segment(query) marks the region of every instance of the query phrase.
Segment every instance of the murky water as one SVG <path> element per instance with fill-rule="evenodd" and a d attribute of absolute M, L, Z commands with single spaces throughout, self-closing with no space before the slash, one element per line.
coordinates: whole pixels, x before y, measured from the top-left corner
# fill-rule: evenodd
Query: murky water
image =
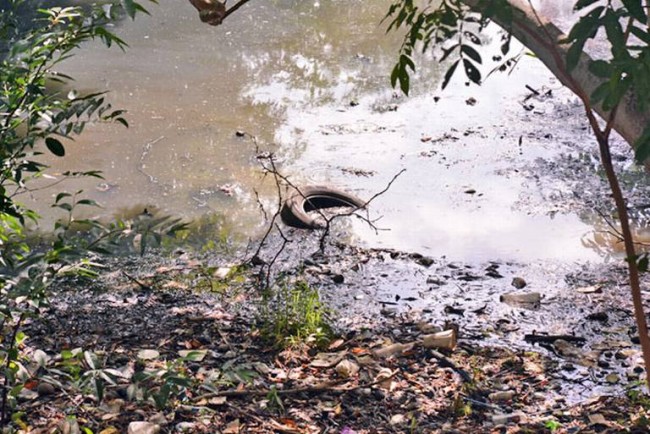
<path fill-rule="evenodd" d="M 363 242 L 463 260 L 509 259 L 526 260 L 553 258 L 563 260 L 595 259 L 599 256 L 580 241 L 592 228 L 575 215 L 557 212 L 525 173 L 530 163 L 571 151 L 577 142 L 591 140 L 581 121 L 578 103 L 533 59 L 525 55 L 512 75 L 495 74 L 483 87 L 467 86 L 460 75 L 442 95 L 438 92 L 440 72 L 435 62 L 421 61 L 411 97 L 405 99 L 390 89 L 388 79 L 400 42 L 398 35 L 385 35 L 385 26 L 378 24 L 388 8 L 389 1 L 252 1 L 216 29 L 200 23 L 194 9 L 185 1 L 161 0 L 159 6 L 150 6 L 151 16 L 123 23 L 118 34 L 132 46 L 126 53 L 89 46 L 64 66 L 83 90 L 109 89 L 114 106 L 128 109 L 129 130 L 115 125 L 95 125 L 68 147 L 67 158 L 53 162 L 53 171 L 101 169 L 106 181 L 80 180 L 86 194 L 105 206 L 99 213 L 110 214 L 149 207 L 192 218 L 212 213 L 225 214 L 236 233 L 253 234 L 263 223 L 255 193 L 272 204 L 274 186 L 263 179 L 255 148 L 277 152 L 283 172 L 296 182 L 332 183 L 368 198 L 382 190 L 401 169 L 407 169 L 386 193 L 371 203 L 371 214 L 380 232 L 354 221 L 354 235 Z M 553 90 L 553 98 L 525 100 L 530 93 L 526 86 Z M 37 197 L 45 211 L 50 197 Z M 246 131 L 246 137 L 238 137 L 235 131 Z"/>

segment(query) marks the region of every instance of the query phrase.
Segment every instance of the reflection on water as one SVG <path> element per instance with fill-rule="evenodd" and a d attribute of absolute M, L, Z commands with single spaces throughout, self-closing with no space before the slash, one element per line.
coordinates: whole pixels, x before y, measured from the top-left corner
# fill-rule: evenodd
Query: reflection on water
<path fill-rule="evenodd" d="M 284 162 L 282 169 L 295 180 L 334 183 L 367 198 L 381 189 L 402 167 L 408 170 L 388 192 L 371 204 L 374 216 L 383 216 L 377 226 L 391 230 L 376 233 L 355 223 L 356 235 L 365 242 L 463 259 L 580 259 L 596 257 L 581 245 L 580 238 L 589 228 L 573 215 L 547 216 L 542 199 L 534 189 L 528 189 L 519 169 L 537 158 L 547 158 L 585 137 L 578 118 L 558 119 L 557 109 L 575 104 L 534 59 L 524 59 L 512 77 L 493 77 L 484 88 L 466 87 L 459 76 L 437 103 L 434 99 L 439 73 L 434 62 L 421 62 L 409 100 L 389 90 L 388 78 L 400 41 L 397 34 L 385 35 L 385 26 L 379 25 L 390 1 L 252 1 L 219 27 L 202 26 L 189 3 L 175 0 L 164 0 L 150 8 L 152 15 L 122 24 L 119 33 L 132 47 L 125 53 L 88 47 L 64 66 L 83 90 L 109 89 L 114 106 L 128 109 L 129 130 L 113 125 L 96 125 L 69 147 L 65 160 L 53 161 L 54 171 L 102 169 L 106 181 L 84 180 L 81 184 L 89 196 L 104 205 L 106 214 L 135 204 L 152 205 L 171 213 L 194 217 L 217 212 L 228 216 L 235 229 L 248 234 L 261 225 L 255 191 L 272 203 L 273 187 L 264 183 L 255 158 L 256 147 L 277 152 Z M 527 93 L 525 85 L 553 87 L 556 98 L 538 103 L 535 111 L 524 111 L 519 102 Z M 235 131 L 244 131 L 258 139 L 237 136 Z M 37 197 L 45 211 L 49 197 Z M 522 201 L 538 204 L 530 208 L 516 205 Z M 465 103 L 469 97 L 477 99 L 475 106 Z"/>

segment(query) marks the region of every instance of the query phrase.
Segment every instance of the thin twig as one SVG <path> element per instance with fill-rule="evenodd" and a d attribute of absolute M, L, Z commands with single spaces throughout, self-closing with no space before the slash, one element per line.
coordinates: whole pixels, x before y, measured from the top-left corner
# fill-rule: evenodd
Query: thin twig
<path fill-rule="evenodd" d="M 334 387 L 348 381 L 345 379 L 341 379 L 325 382 L 315 386 L 310 386 L 287 389 L 244 390 L 228 390 L 213 392 L 198 396 L 192 400 L 195 402 L 216 397 L 233 397 L 238 398 L 252 396 L 266 396 L 273 392 L 279 395 L 291 395 L 305 393 L 333 393 L 342 394 L 361 389 L 370 388 L 393 378 L 399 373 L 399 370 L 395 370 L 388 376 L 354 386 L 343 388 L 336 388 Z"/>
<path fill-rule="evenodd" d="M 122 272 L 128 279 L 134 283 L 135 283 L 142 289 L 146 291 L 152 291 L 153 289 L 152 287 L 141 282 L 136 278 L 128 274 L 126 271 L 122 270 Z"/>
<path fill-rule="evenodd" d="M 250 0 L 241 0 L 229 9 L 227 10 L 222 19 L 223 20 L 240 8 L 242 6 L 248 2 Z"/>
<path fill-rule="evenodd" d="M 370 203 L 380 196 L 386 193 L 390 189 L 392 184 L 407 170 L 403 168 L 396 174 L 392 178 L 387 184 L 384 189 L 376 193 L 360 207 L 356 208 L 349 212 L 337 214 L 329 218 L 325 218 L 326 222 L 326 226 L 320 239 L 319 243 L 321 251 L 324 251 L 325 243 L 326 239 L 330 232 L 330 228 L 331 222 L 338 218 L 347 217 L 354 215 L 364 221 L 378 233 L 379 230 L 374 223 L 379 219 L 371 220 L 367 217 L 361 216 L 357 213 L 360 209 L 366 209 Z"/>

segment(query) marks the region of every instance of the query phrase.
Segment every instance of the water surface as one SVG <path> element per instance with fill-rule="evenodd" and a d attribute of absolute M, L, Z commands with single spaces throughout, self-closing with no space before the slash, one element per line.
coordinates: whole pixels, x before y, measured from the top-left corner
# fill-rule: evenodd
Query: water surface
<path fill-rule="evenodd" d="M 117 125 L 95 125 L 69 147 L 66 158 L 52 162 L 54 171 L 101 169 L 106 181 L 81 180 L 85 193 L 105 207 L 94 214 L 112 214 L 147 207 L 190 218 L 216 213 L 225 215 L 234 231 L 251 236 L 265 224 L 255 197 L 270 205 L 274 200 L 274 186 L 263 177 L 256 157 L 258 150 L 276 152 L 281 170 L 297 183 L 315 182 L 337 185 L 367 199 L 383 189 L 400 170 L 406 169 L 387 193 L 374 200 L 370 210 L 379 232 L 356 220 L 353 224 L 355 237 L 365 243 L 466 260 L 509 259 L 525 260 L 544 259 L 578 260 L 599 258 L 580 241 L 592 228 L 574 214 L 561 212 L 546 203 L 545 194 L 532 182 L 527 168 L 538 159 L 551 159 L 563 152 L 574 152 L 576 142 L 592 140 L 584 128 L 577 102 L 535 59 L 524 55 L 512 75 L 494 74 L 483 87 L 467 86 L 462 76 L 456 77 L 444 93 L 439 92 L 440 66 L 428 57 L 420 60 L 409 99 L 390 89 L 388 78 L 400 44 L 399 34 L 385 35 L 385 25 L 379 24 L 390 1 L 252 1 L 217 28 L 201 24 L 189 2 L 162 0 L 159 6 L 150 6 L 151 15 L 122 23 L 117 31 L 131 46 L 125 53 L 88 46 L 66 64 L 64 69 L 77 78 L 77 85 L 84 90 L 108 90 L 113 106 L 128 109 L 129 130 Z M 527 109 L 529 91 L 525 86 L 552 91 L 554 97 L 534 102 L 534 109 Z M 44 211 L 50 197 L 38 197 Z"/>

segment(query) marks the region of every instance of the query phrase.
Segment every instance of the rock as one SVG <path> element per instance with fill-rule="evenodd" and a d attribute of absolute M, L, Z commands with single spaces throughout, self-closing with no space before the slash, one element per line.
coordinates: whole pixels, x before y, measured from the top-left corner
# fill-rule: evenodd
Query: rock
<path fill-rule="evenodd" d="M 511 285 L 517 289 L 522 289 L 527 286 L 527 283 L 523 278 L 519 277 L 514 277 L 511 283 Z"/>
<path fill-rule="evenodd" d="M 520 423 L 526 421 L 526 416 L 522 411 L 519 411 L 508 414 L 498 414 L 492 416 L 492 422 L 496 425 L 503 425 L 514 422 L 515 423 Z"/>
<path fill-rule="evenodd" d="M 619 376 L 617 374 L 613 373 L 606 375 L 605 380 L 610 384 L 617 384 L 620 380 Z"/>
<path fill-rule="evenodd" d="M 574 345 L 567 341 L 562 339 L 558 339 L 553 342 L 554 347 L 561 356 L 566 357 L 572 357 L 577 358 L 582 355 L 582 351 Z"/>
<path fill-rule="evenodd" d="M 189 433 L 196 432 L 196 424 L 191 422 L 181 422 L 177 424 L 176 423 L 175 430 L 182 433 L 182 432 Z"/>
<path fill-rule="evenodd" d="M 245 132 L 241 130 L 237 130 L 235 133 L 236 137 L 243 137 L 247 134 Z"/>
<path fill-rule="evenodd" d="M 162 426 L 162 425 L 166 425 L 168 422 L 163 412 L 158 412 L 151 416 L 148 421 L 151 423 Z"/>
<path fill-rule="evenodd" d="M 508 401 L 512 399 L 514 397 L 515 393 L 514 391 L 510 390 L 505 390 L 507 391 L 502 391 L 490 393 L 489 395 L 489 399 L 494 402 Z"/>
<path fill-rule="evenodd" d="M 633 349 L 624 349 L 617 351 L 615 354 L 615 358 L 619 360 L 625 360 L 636 355 L 637 351 Z"/>
<path fill-rule="evenodd" d="M 337 284 L 342 284 L 344 281 L 344 276 L 340 274 L 333 274 L 332 277 L 332 281 Z"/>
<path fill-rule="evenodd" d="M 399 310 L 395 307 L 385 307 L 380 310 L 380 314 L 387 317 L 393 317 L 397 315 L 398 311 Z"/>
<path fill-rule="evenodd" d="M 428 278 L 427 276 L 426 284 L 440 286 L 445 284 L 445 281 L 437 277 L 433 276 L 429 276 Z"/>
<path fill-rule="evenodd" d="M 160 426 L 150 422 L 139 421 L 135 422 L 131 422 L 128 426 L 128 434 L 157 434 L 160 430 Z"/>
<path fill-rule="evenodd" d="M 335 369 L 338 375 L 343 378 L 348 378 L 353 376 L 358 373 L 359 369 L 359 365 L 349 360 L 345 359 L 338 363 Z"/>
<path fill-rule="evenodd" d="M 426 267 L 430 267 L 434 262 L 434 261 L 432 258 L 428 257 L 422 257 L 417 260 L 417 263 L 421 265 Z"/>
<path fill-rule="evenodd" d="M 393 425 L 401 425 L 405 423 L 406 421 L 406 419 L 404 415 L 400 414 L 396 414 L 392 416 L 391 415 L 390 424 Z"/>
<path fill-rule="evenodd" d="M 544 401 L 547 399 L 547 395 L 545 393 L 541 392 L 535 392 L 534 394 L 533 392 L 532 398 L 537 401 Z"/>
<path fill-rule="evenodd" d="M 37 387 L 37 392 L 39 397 L 47 396 L 55 394 L 56 391 L 53 385 L 49 383 L 45 382 L 40 382 Z"/>

